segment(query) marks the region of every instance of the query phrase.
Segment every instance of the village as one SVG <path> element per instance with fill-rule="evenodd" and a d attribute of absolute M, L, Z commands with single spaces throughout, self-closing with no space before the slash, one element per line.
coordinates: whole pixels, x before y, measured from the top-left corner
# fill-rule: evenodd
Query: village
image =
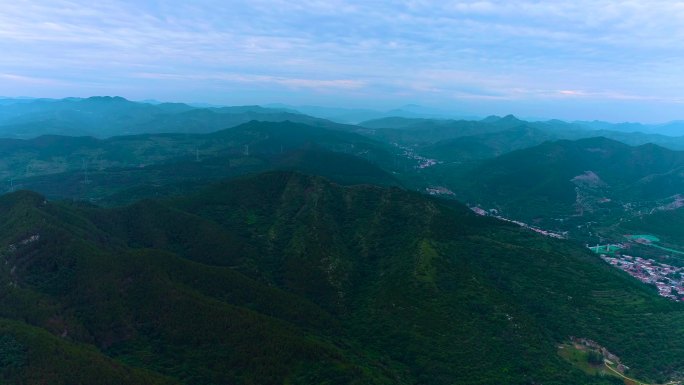
<path fill-rule="evenodd" d="M 642 282 L 656 286 L 660 295 L 667 298 L 677 301 L 684 302 L 684 268 L 677 267 L 662 263 L 657 262 L 651 259 L 617 254 L 613 255 L 601 254 L 601 258 L 608 263 L 626 272 Z"/>
<path fill-rule="evenodd" d="M 670 265 L 650 259 L 622 254 L 619 252 L 627 247 L 621 244 L 611 244 L 607 245 L 586 246 L 591 250 L 599 255 L 607 263 L 626 272 L 642 282 L 656 287 L 660 296 L 679 302 L 684 302 L 684 268 Z M 488 211 L 478 207 L 469 207 L 472 211 L 481 216 L 490 216 L 508 222 L 516 224 L 521 227 L 528 229 L 548 237 L 559 239 L 567 239 L 567 233 L 558 233 L 538 228 L 517 220 L 513 220 L 500 216 L 495 208 Z M 657 237 L 645 235 L 627 236 L 630 240 L 642 244 L 653 245 L 658 241 Z M 446 194 L 442 191 L 434 188 L 428 193 L 435 194 Z"/>
<path fill-rule="evenodd" d="M 419 155 L 410 147 L 402 146 L 397 143 L 393 143 L 393 145 L 399 148 L 403 151 L 403 156 L 409 159 L 415 160 L 418 164 L 413 168 L 418 169 L 423 169 L 434 166 L 438 164 L 442 164 L 443 162 L 436 159 L 429 158 Z"/>

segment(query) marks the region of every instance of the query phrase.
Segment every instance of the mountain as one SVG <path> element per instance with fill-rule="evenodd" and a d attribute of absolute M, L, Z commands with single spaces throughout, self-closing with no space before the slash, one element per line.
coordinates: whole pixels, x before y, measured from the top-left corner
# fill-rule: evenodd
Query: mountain
<path fill-rule="evenodd" d="M 530 219 L 541 217 L 549 218 L 581 215 L 603 210 L 622 210 L 622 205 L 661 200 L 684 192 L 684 152 L 673 151 L 651 144 L 633 147 L 605 138 L 592 138 L 575 141 L 564 140 L 544 143 L 538 146 L 509 153 L 482 163 L 462 178 L 462 185 L 457 188 L 463 199 L 496 207 L 512 217 Z"/>
<path fill-rule="evenodd" d="M 13 383 L 79 383 L 154 383 L 206 384 L 211 383 L 306 383 L 321 378 L 338 378 L 366 383 L 390 383 L 381 380 L 385 375 L 369 358 L 363 359 L 366 368 L 354 363 L 360 357 L 350 347 L 339 346 L 334 337 L 338 328 L 331 317 L 309 301 L 257 282 L 232 269 L 221 267 L 231 263 L 231 255 L 244 256 L 238 238 L 225 231 L 217 233 L 211 223 L 153 205 L 136 206 L 121 214 L 45 203 L 42 197 L 25 191 L 3 196 L 0 206 L 3 212 L 3 238 L 8 242 L 3 257 L 8 263 L 1 273 L 5 291 L 2 297 L 2 322 L 11 326 L 3 329 L 4 349 L 18 356 L 0 369 L 2 376 Z M 163 249 L 134 246 L 139 238 L 152 243 L 154 233 L 160 230 L 153 224 L 166 222 L 169 240 L 191 239 L 208 242 L 203 247 L 221 247 L 221 266 L 196 263 L 189 258 L 196 251 L 208 258 L 206 252 L 187 244 L 181 252 L 185 257 Z M 65 360 L 69 366 L 53 370 Z M 119 226 L 132 232 L 118 233 Z M 44 353 L 39 349 L 56 345 Z"/>
<path fill-rule="evenodd" d="M 356 124 L 363 121 L 380 118 L 386 116 L 386 113 L 379 111 L 369 109 L 355 108 L 338 108 L 306 105 L 302 106 L 292 106 L 284 104 L 269 104 L 264 107 L 283 109 L 290 112 L 301 113 L 326 119 L 339 123 L 352 124 Z"/>
<path fill-rule="evenodd" d="M 243 124 L 253 120 L 270 121 L 276 122 L 289 120 L 320 126 L 331 126 L 336 124 L 325 120 L 277 109 L 270 109 L 257 106 L 250 106 L 199 108 L 180 103 L 168 103 L 152 104 L 130 101 L 120 97 L 92 97 L 87 99 L 71 98 L 58 100 L 40 99 L 20 103 L 0 104 L 0 137 L 13 138 L 31 138 L 43 135 L 91 136 L 101 138 L 123 135 L 150 133 L 207 133 Z"/>
<path fill-rule="evenodd" d="M 455 153 L 462 150 L 466 151 L 464 158 L 484 158 L 539 144 L 546 140 L 555 140 L 562 139 L 575 140 L 601 136 L 619 141 L 633 146 L 652 143 L 674 150 L 684 150 L 684 135 L 670 136 L 659 134 L 648 126 L 637 124 L 613 124 L 602 122 L 578 122 L 568 123 L 560 120 L 538 121 L 533 122 L 521 120 L 512 115 L 503 117 L 492 116 L 479 120 L 419 119 L 415 118 L 393 117 L 367 121 L 359 124 L 368 130 L 358 132 L 383 140 L 415 147 L 429 156 L 435 156 L 442 153 Z M 504 139 L 508 136 L 514 139 L 510 146 Z M 444 160 L 448 161 L 454 156 L 447 156 Z M 449 150 L 450 142 L 455 148 Z M 479 154 L 466 154 L 471 151 Z M 468 145 L 474 146 L 472 151 Z"/>
<path fill-rule="evenodd" d="M 405 145 L 426 145 L 445 140 L 466 136 L 483 134 L 501 131 L 526 124 L 510 114 L 506 117 L 493 120 L 487 119 L 480 121 L 413 118 L 393 117 L 363 122 L 359 125 L 370 130 L 368 134 L 386 141 L 395 142 Z"/>
<path fill-rule="evenodd" d="M 648 381 L 663 382 L 683 369 L 681 324 L 684 312 L 680 305 L 658 297 L 654 291 L 604 263 L 584 248 L 569 242 L 549 239 L 496 220 L 477 216 L 459 203 L 437 200 L 399 189 L 363 185 L 346 187 L 300 173 L 274 172 L 216 184 L 194 194 L 169 200 L 146 200 L 127 207 L 104 209 L 80 203 L 48 202 L 35 193 L 20 191 L 0 197 L 0 236 L 5 246 L 0 278 L 6 290 L 0 299 L 0 349 L 12 354 L 0 361 L 0 374 L 8 381 L 71 383 L 78 374 L 88 384 L 114 364 L 129 383 L 346 384 L 480 384 L 485 383 L 612 384 L 612 379 L 586 375 L 558 354 L 558 345 L 572 336 L 591 338 L 609 349 L 631 367 L 630 375 Z M 70 362 L 75 373 L 55 370 L 69 355 L 41 355 L 40 367 L 32 358 L 49 342 L 98 359 L 93 361 L 76 356 Z"/>
<path fill-rule="evenodd" d="M 542 122 L 531 122 L 522 120 L 512 115 L 502 116 L 492 116 L 479 120 L 420 119 L 412 118 L 393 117 L 368 121 L 359 124 L 363 127 L 373 130 L 371 133 L 380 137 L 407 145 L 416 146 L 427 146 L 439 144 L 447 146 L 449 141 L 465 137 L 474 137 L 468 140 L 480 141 L 476 137 L 510 131 L 526 132 L 531 136 L 529 141 L 534 143 L 538 140 L 534 136 L 544 135 L 549 138 L 560 139 L 570 138 L 574 139 L 592 136 L 586 128 L 573 124 L 557 120 Z M 505 149 L 506 153 L 513 149 Z M 521 134 L 508 134 L 519 136 Z"/>
<path fill-rule="evenodd" d="M 106 139 L 87 137 L 43 136 L 29 140 L 9 139 L 0 139 L 0 156 L 4 160 L 0 166 L 0 176 L 4 180 L 24 178 L 67 172 L 93 173 L 118 168 L 138 168 L 173 161 L 202 159 L 220 156 L 242 157 L 255 156 L 273 156 L 312 145 L 328 150 L 361 157 L 391 169 L 401 162 L 397 157 L 397 149 L 357 134 L 290 122 L 261 122 L 253 121 L 235 127 L 208 134 L 151 134 L 113 137 Z"/>
<path fill-rule="evenodd" d="M 455 162 L 493 158 L 505 153 L 534 146 L 550 140 L 557 139 L 558 135 L 552 133 L 533 126 L 523 125 L 497 132 L 474 135 L 463 136 L 456 138 L 443 140 L 428 146 L 421 147 L 419 151 L 426 156 L 448 162 Z"/>
<path fill-rule="evenodd" d="M 625 123 L 610 123 L 598 121 L 584 122 L 576 122 L 576 123 L 593 129 L 623 132 L 638 132 L 661 135 L 676 137 L 680 137 L 684 136 L 684 121 L 674 121 L 665 123 L 657 124 Z"/>
<path fill-rule="evenodd" d="M 682 209 L 682 202 L 680 195 L 674 204 L 662 206 L 646 214 L 637 216 L 621 223 L 620 226 L 624 233 L 641 234 L 656 234 L 661 241 L 680 248 L 684 247 L 684 209 Z"/>
<path fill-rule="evenodd" d="M 684 150 L 684 136 L 670 136 L 652 133 L 634 132 L 622 132 L 614 131 L 598 130 L 596 131 L 590 131 L 587 133 L 596 136 L 603 136 L 632 146 L 636 146 L 651 143 L 673 150 L 682 151 Z M 580 136 L 573 138 L 576 139 L 582 137 Z M 573 139 L 572 137 L 568 139 Z"/>
<path fill-rule="evenodd" d="M 194 191 L 212 181 L 272 170 L 294 170 L 310 174 L 323 176 L 337 183 L 348 185 L 358 184 L 391 185 L 398 186 L 402 184 L 396 177 L 363 158 L 347 154 L 329 151 L 313 145 L 292 149 L 276 154 L 255 154 L 247 156 L 240 154 L 206 157 L 199 159 L 180 159 L 143 167 L 123 167 L 89 171 L 87 175 L 81 170 L 18 179 L 14 181 L 14 188 L 28 189 L 39 192 L 51 199 L 84 200 L 107 206 L 131 203 L 143 198 L 178 195 Z"/>
<path fill-rule="evenodd" d="M 296 112 L 331 120 L 339 123 L 352 124 L 358 124 L 362 122 L 392 117 L 415 118 L 439 118 L 444 119 L 458 117 L 465 118 L 451 111 L 435 109 L 411 104 L 402 106 L 398 108 L 385 111 L 376 110 L 364 108 L 345 108 L 327 107 L 306 105 L 302 106 L 294 106 L 283 104 L 269 104 L 264 107 L 284 109 L 291 112 Z"/>

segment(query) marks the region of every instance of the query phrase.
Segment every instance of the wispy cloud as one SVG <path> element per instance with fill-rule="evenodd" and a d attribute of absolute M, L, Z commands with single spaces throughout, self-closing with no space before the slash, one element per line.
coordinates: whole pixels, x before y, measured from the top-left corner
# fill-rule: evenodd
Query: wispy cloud
<path fill-rule="evenodd" d="M 8 73 L 0 73 L 0 79 L 9 82 L 15 83 L 19 85 L 34 85 L 57 86 L 66 85 L 69 83 L 51 78 L 44 78 L 31 76 L 27 76 Z"/>
<path fill-rule="evenodd" d="M 193 75 L 189 75 L 165 73 L 155 73 L 143 72 L 132 75 L 135 77 L 146 79 L 169 80 L 178 81 L 217 81 L 247 83 L 274 84 L 295 88 L 307 88 L 320 90 L 331 89 L 348 89 L 350 90 L 364 88 L 365 82 L 349 79 L 315 79 L 293 78 L 272 76 L 224 73 Z"/>

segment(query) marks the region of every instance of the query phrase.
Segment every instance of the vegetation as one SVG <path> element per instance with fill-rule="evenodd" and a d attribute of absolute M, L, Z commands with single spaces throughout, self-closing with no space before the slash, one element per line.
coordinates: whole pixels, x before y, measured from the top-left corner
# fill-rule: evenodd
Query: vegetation
<path fill-rule="evenodd" d="M 353 133 L 337 131 L 288 122 L 274 123 L 252 122 L 240 126 L 210 134 L 197 135 L 167 134 L 119 137 L 102 140 L 90 138 L 56 137 L 42 137 L 31 140 L 5 140 L 5 146 L 0 139 L 0 154 L 4 161 L 0 163 L 0 175 L 7 179 L 6 190 L 27 189 L 38 191 L 53 199 L 69 199 L 98 200 L 116 194 L 115 202 L 131 202 L 143 196 L 173 193 L 175 188 L 182 192 L 192 186 L 227 177 L 275 169 L 294 169 L 325 176 L 343 183 L 399 184 L 396 178 L 385 171 L 400 168 L 409 161 L 397 155 L 397 149 Z"/>
<path fill-rule="evenodd" d="M 176 134 L 147 134 L 108 138 L 44 136 L 27 140 L 0 140 L 0 176 L 10 180 L 6 190 L 29 188 L 45 195 L 23 190 L 0 196 L 0 368 L 0 380 L 11 383 L 234 384 L 615 384 L 622 380 L 597 370 L 604 358 L 596 352 L 557 348 L 571 336 L 582 336 L 605 346 L 631 368 L 630 376 L 659 384 L 684 374 L 684 307 L 657 296 L 654 290 L 611 267 L 577 241 L 546 238 L 512 224 L 476 214 L 455 200 L 440 200 L 400 188 L 443 185 L 454 190 L 458 198 L 500 209 L 508 216 L 544 224 L 561 217 L 562 226 L 618 234 L 624 229 L 657 234 L 669 245 L 677 245 L 682 236 L 674 226 L 682 209 L 670 210 L 672 196 L 682 191 L 683 154 L 652 145 L 632 147 L 604 138 L 547 142 L 585 130 L 562 122 L 529 123 L 511 116 L 467 122 L 396 118 L 346 126 L 285 111 L 246 107 L 224 109 L 132 103 L 118 97 L 25 103 L 54 127 L 65 122 L 75 129 L 126 130 L 136 133 L 170 127 Z M 0 123 L 31 126 L 35 124 L 0 107 Z M 417 153 L 446 161 L 426 168 L 417 167 Z M 248 117 L 266 115 L 277 122 L 242 122 Z M 239 121 L 244 124 L 209 133 L 219 126 Z M 72 111 L 77 104 L 92 120 Z"/>
<path fill-rule="evenodd" d="M 639 233 L 643 231 L 639 231 L 645 229 L 658 235 L 661 240 L 676 247 L 684 248 L 684 208 L 676 208 L 678 209 L 656 211 L 650 214 L 640 216 L 621 224 L 621 228 L 626 232 L 635 233 Z"/>
<path fill-rule="evenodd" d="M 600 342 L 621 356 L 641 378 L 661 380 L 681 370 L 682 308 L 665 300 L 604 263 L 582 247 L 533 235 L 495 220 L 478 217 L 459 204 L 431 199 L 395 188 L 383 188 L 366 185 L 345 187 L 299 173 L 275 172 L 218 184 L 189 196 L 160 201 L 143 201 L 128 207 L 106 209 L 80 204 L 45 202 L 41 196 L 23 191 L 0 197 L 0 238 L 4 243 L 2 281 L 9 288 L 0 301 L 2 315 L 32 338 L 17 335 L 4 344 L 11 358 L 1 373 L 11 377 L 21 362 L 35 362 L 30 358 L 44 340 L 72 347 L 71 353 L 97 355 L 98 371 L 114 365 L 132 376 L 150 376 L 148 382 L 175 381 L 190 384 L 227 383 L 407 383 L 462 384 L 539 382 L 565 384 L 611 383 L 604 378 L 585 376 L 556 354 L 556 346 L 570 335 L 582 335 Z M 60 381 L 70 382 L 68 373 L 55 372 Z M 89 360 L 74 359 L 73 365 L 92 365 Z M 47 355 L 45 365 L 60 365 Z"/>
<path fill-rule="evenodd" d="M 532 148 L 516 151 L 485 162 L 469 171 L 459 180 L 452 182 L 461 197 L 467 200 L 476 200 L 501 209 L 511 217 L 529 219 L 541 217 L 554 218 L 624 210 L 622 205 L 631 202 L 653 202 L 673 196 L 683 190 L 682 179 L 677 176 L 684 165 L 684 152 L 671 151 L 654 145 L 632 147 L 604 138 L 594 138 L 575 141 L 560 141 L 546 143 Z"/>

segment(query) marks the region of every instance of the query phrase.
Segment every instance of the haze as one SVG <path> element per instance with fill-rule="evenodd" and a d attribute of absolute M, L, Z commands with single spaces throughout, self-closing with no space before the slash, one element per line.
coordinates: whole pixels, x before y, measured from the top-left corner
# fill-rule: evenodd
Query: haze
<path fill-rule="evenodd" d="M 0 95 L 54 97 L 102 95 L 119 95 L 132 99 L 152 99 L 223 104 L 256 104 L 279 103 L 388 109 L 412 103 L 469 115 L 512 114 L 517 116 L 590 120 L 659 122 L 681 119 L 684 83 L 684 3 L 669 1 L 406 1 L 320 1 L 298 2 L 273 0 L 227 1 L 129 1 L 107 2 L 51 0 L 35 1 L 2 1 L 0 8 Z"/>

